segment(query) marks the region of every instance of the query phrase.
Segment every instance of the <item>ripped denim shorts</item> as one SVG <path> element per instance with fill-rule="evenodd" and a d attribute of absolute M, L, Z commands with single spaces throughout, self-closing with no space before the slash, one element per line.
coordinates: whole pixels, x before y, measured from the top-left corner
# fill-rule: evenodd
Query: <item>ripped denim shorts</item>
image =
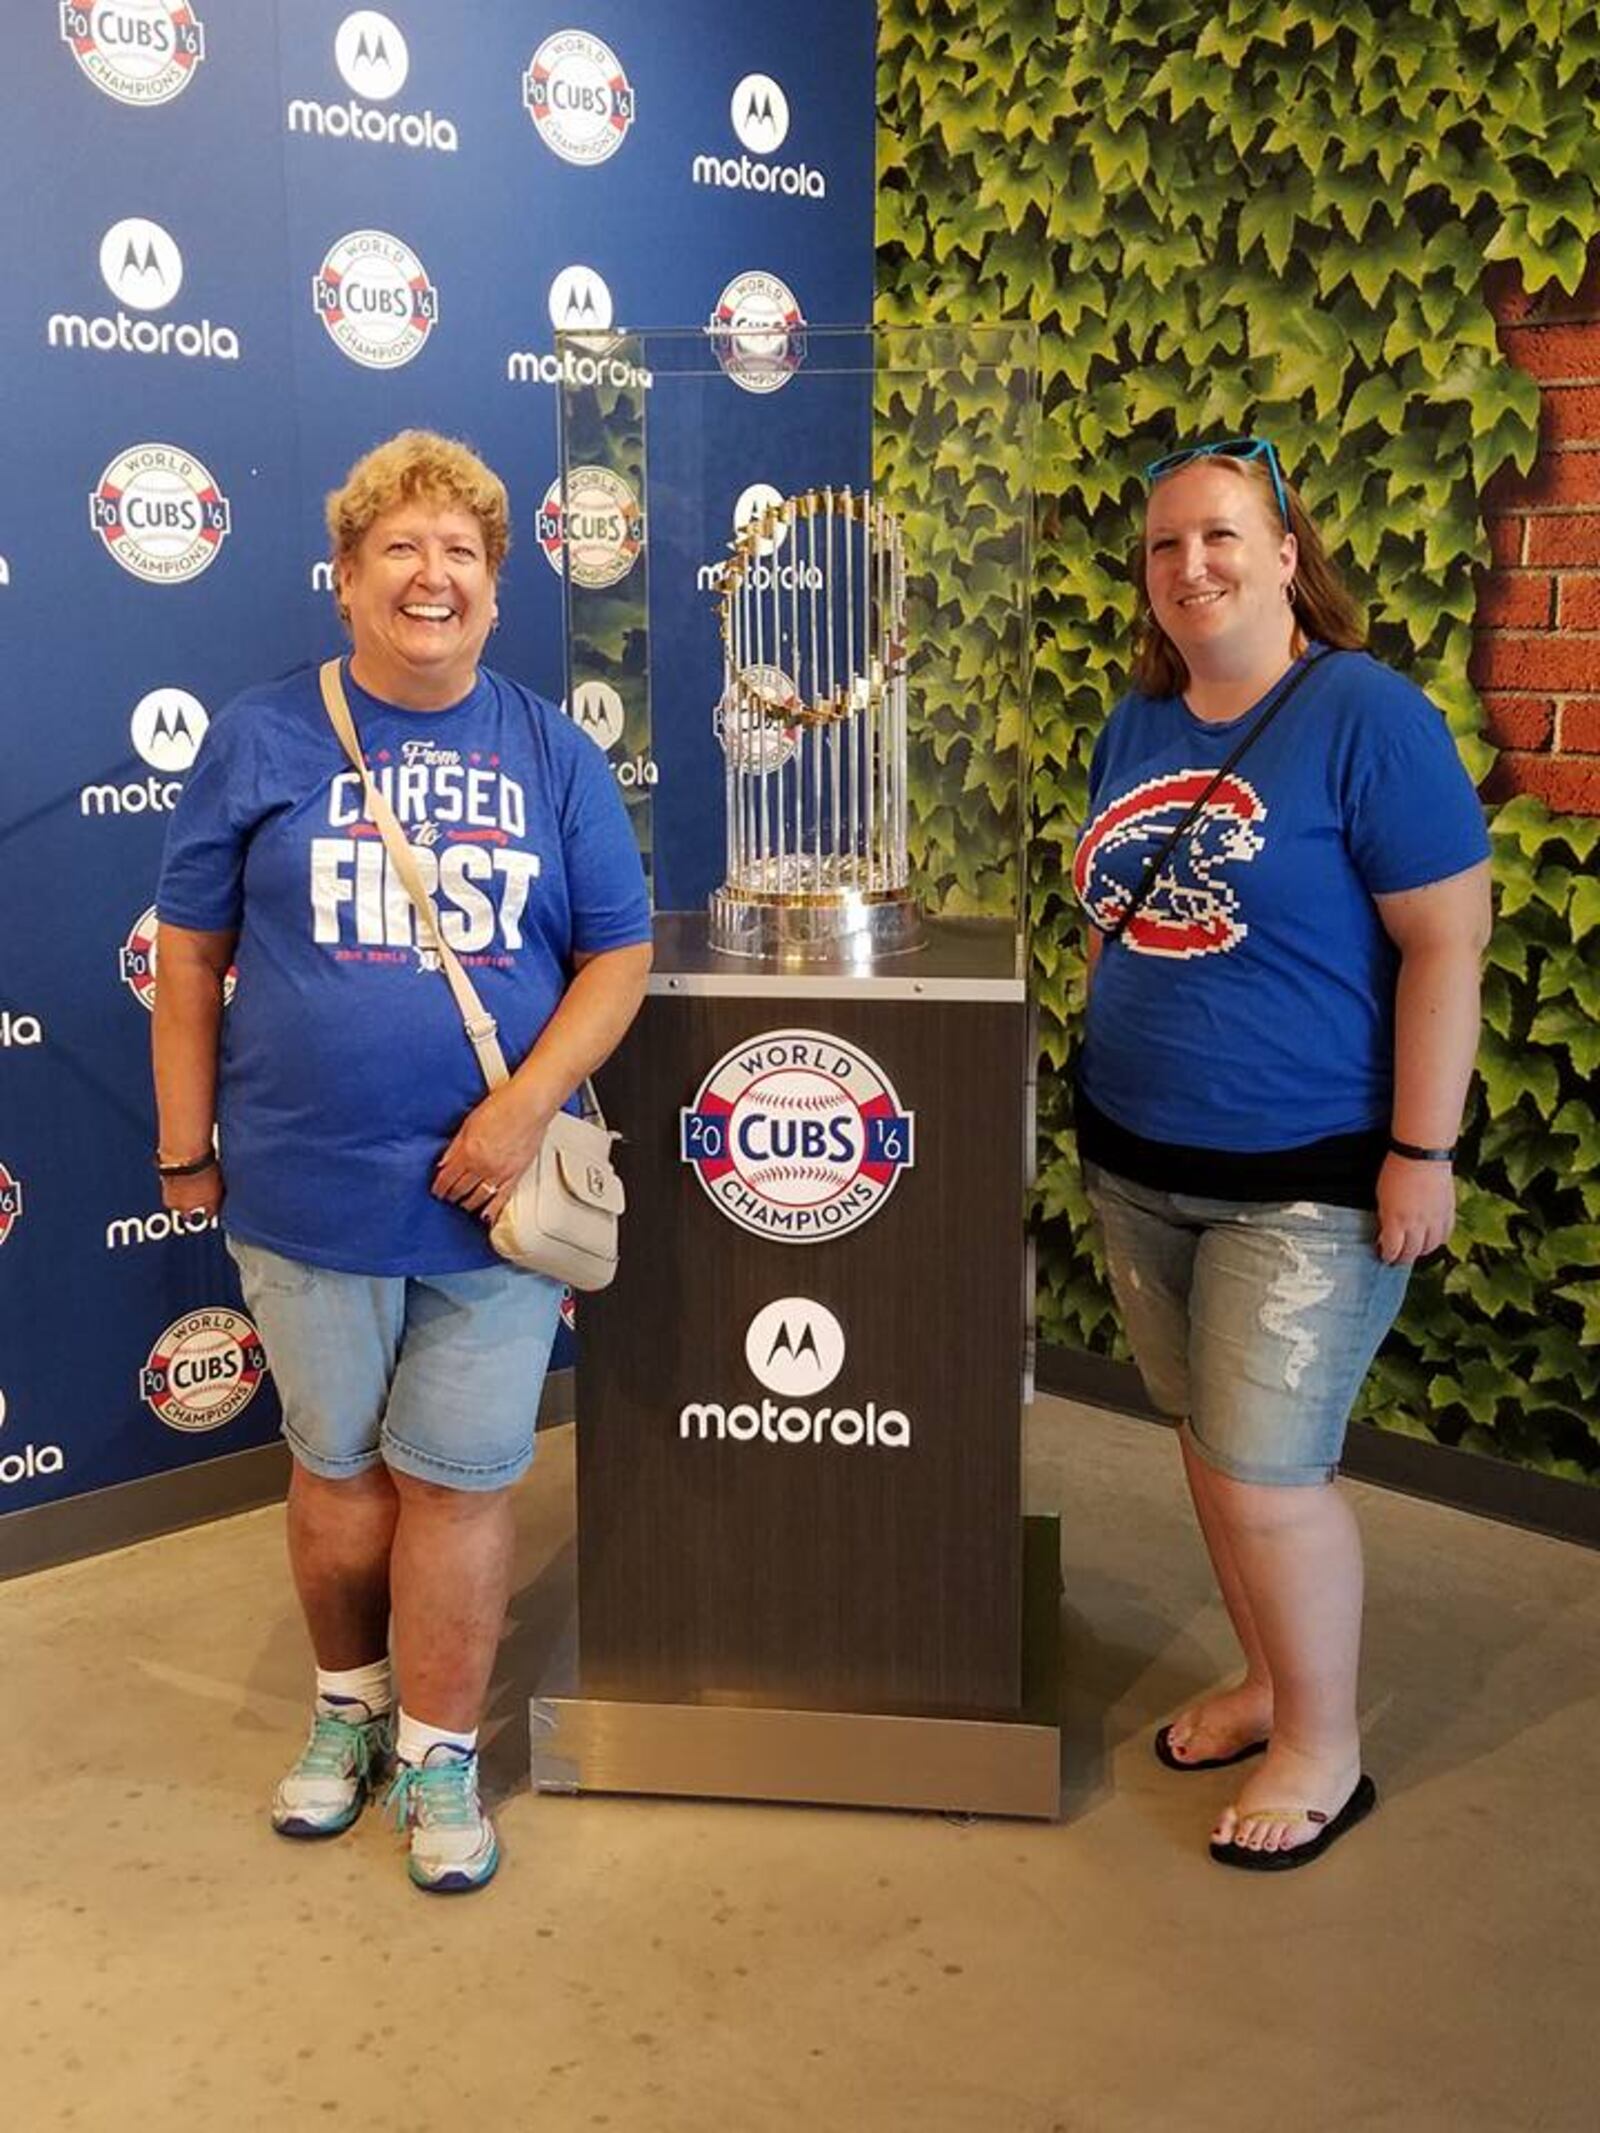
<path fill-rule="evenodd" d="M 1089 1165 L 1085 1181 L 1103 1233 L 1112 1289 L 1146 1390 L 1161 1413 L 1187 1420 L 1193 1445 L 1206 1462 L 1234 1480 L 1252 1484 L 1303 1485 L 1325 1482 L 1336 1472 L 1350 1411 L 1372 1359 L 1399 1311 L 1411 1270 L 1383 1263 L 1376 1250 L 1377 1220 L 1373 1212 L 1320 1203 L 1260 1204 L 1163 1193 Z"/>

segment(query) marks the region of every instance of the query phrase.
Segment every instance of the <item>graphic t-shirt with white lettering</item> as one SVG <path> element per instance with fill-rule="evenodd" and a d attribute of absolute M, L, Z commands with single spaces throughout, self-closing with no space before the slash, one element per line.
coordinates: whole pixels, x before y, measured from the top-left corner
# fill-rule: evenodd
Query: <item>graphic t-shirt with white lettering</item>
<path fill-rule="evenodd" d="M 429 1193 L 436 1160 L 486 1088 L 445 979 L 419 951 L 416 916 L 322 707 L 315 666 L 239 696 L 214 719 L 172 818 L 158 897 L 159 918 L 180 928 L 238 932 L 236 994 L 224 1018 L 218 1113 L 227 1189 L 223 1225 L 241 1238 L 310 1264 L 375 1275 L 452 1272 L 498 1264 L 481 1221 Z M 435 902 L 444 938 L 466 964 L 513 1070 L 539 1036 L 571 980 L 571 957 L 649 941 L 650 913 L 639 853 L 605 755 L 550 703 L 483 667 L 468 698 L 436 714 L 395 709 L 362 691 L 345 670 L 346 690 L 368 765 L 397 813 Z"/>

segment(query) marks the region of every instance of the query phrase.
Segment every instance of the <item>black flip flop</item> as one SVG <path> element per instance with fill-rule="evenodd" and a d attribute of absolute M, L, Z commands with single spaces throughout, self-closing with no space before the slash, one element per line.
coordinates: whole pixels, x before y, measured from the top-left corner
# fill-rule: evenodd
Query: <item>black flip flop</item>
<path fill-rule="evenodd" d="M 1264 1752 L 1269 1743 L 1264 1739 L 1257 1740 L 1225 1756 L 1192 1760 L 1179 1758 L 1171 1747 L 1171 1725 L 1160 1728 L 1154 1740 L 1154 1754 L 1166 1768 L 1182 1772 L 1207 1771 L 1230 1767 Z"/>
<path fill-rule="evenodd" d="M 1213 1861 L 1242 1870 L 1262 1872 L 1283 1871 L 1310 1864 L 1370 1813 L 1378 1801 L 1374 1781 L 1364 1772 L 1343 1807 L 1330 1819 L 1325 1819 L 1316 1837 L 1301 1846 L 1286 1850 L 1250 1850 L 1230 1842 L 1211 1842 L 1210 1851 Z M 1307 1819 L 1318 1819 L 1314 1811 L 1304 1811 Z"/>

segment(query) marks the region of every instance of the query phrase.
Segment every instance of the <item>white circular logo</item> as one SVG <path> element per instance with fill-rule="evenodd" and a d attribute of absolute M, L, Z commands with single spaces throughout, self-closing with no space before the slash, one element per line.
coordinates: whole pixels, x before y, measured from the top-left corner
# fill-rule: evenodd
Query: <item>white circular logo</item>
<path fill-rule="evenodd" d="M 739 687 L 722 698 L 715 708 L 713 720 L 715 733 L 728 759 L 743 771 L 767 774 L 784 767 L 792 759 L 799 744 L 801 727 L 793 714 L 800 710 L 800 700 L 792 677 L 779 666 L 763 663 L 744 666 L 737 676 Z"/>
<path fill-rule="evenodd" d="M 643 544 L 642 514 L 631 486 L 620 476 L 605 467 L 584 466 L 570 469 L 564 484 L 559 475 L 551 482 L 540 505 L 536 521 L 537 538 L 552 568 L 560 575 L 565 569 L 576 586 L 598 590 L 618 582 L 630 572 Z"/>
<path fill-rule="evenodd" d="M 145 443 L 124 450 L 107 465 L 89 499 L 91 526 L 113 558 L 126 570 L 150 583 L 175 583 L 194 578 L 210 566 L 231 529 L 230 506 L 205 464 L 180 448 L 160 443 Z"/>
<path fill-rule="evenodd" d="M 859 1226 L 882 1208 L 903 1170 L 913 1165 L 913 1115 L 903 1110 L 884 1072 L 869 1056 L 829 1033 L 786 1028 L 757 1035 L 725 1054 L 710 1071 L 681 1120 L 680 1154 L 720 1212 L 741 1227 L 774 1241 L 802 1244 L 829 1241 Z"/>
<path fill-rule="evenodd" d="M 177 688 L 159 688 L 144 695 L 135 706 L 130 719 L 130 735 L 134 748 L 143 760 L 157 770 L 179 773 L 191 767 L 209 722 L 205 708 L 196 696 Z"/>
<path fill-rule="evenodd" d="M 563 30 L 544 40 L 534 54 L 524 80 L 524 103 L 541 138 L 561 159 L 584 167 L 609 159 L 622 144 L 635 118 L 634 94 L 616 54 L 600 39 L 580 30 Z"/>
<path fill-rule="evenodd" d="M 786 500 L 777 488 L 768 483 L 758 482 L 750 485 L 742 491 L 735 504 L 733 516 L 734 532 L 736 536 L 744 532 L 750 521 L 769 509 L 779 508 Z M 767 555 L 782 547 L 788 536 L 788 525 L 779 522 L 771 535 L 758 536 L 754 551 L 759 555 Z"/>
<path fill-rule="evenodd" d="M 552 325 L 559 331 L 606 330 L 613 324 L 613 301 L 606 283 L 594 269 L 582 264 L 573 264 L 560 271 L 551 284 L 548 305 Z"/>
<path fill-rule="evenodd" d="M 625 720 L 625 706 L 620 693 L 608 683 L 593 681 L 583 683 L 573 692 L 568 713 L 573 723 L 589 736 L 602 750 L 608 751 L 622 736 Z"/>
<path fill-rule="evenodd" d="M 140 1375 L 140 1395 L 164 1424 L 183 1433 L 217 1430 L 235 1418 L 253 1399 L 268 1365 L 259 1335 L 250 1318 L 229 1308 L 212 1307 L 195 1311 L 170 1324 L 155 1341 Z"/>
<path fill-rule="evenodd" d="M 188 0 L 119 0 L 117 5 L 104 5 L 101 0 L 64 0 L 60 8 L 60 35 L 69 45 L 80 68 L 99 89 L 116 100 L 133 105 L 154 105 L 169 101 L 187 87 L 205 53 L 204 29 Z"/>
<path fill-rule="evenodd" d="M 736 384 L 753 393 L 767 393 L 780 389 L 803 361 L 805 351 L 804 320 L 793 292 L 781 279 L 762 270 L 739 274 L 723 289 L 707 327 L 720 366 Z"/>
<path fill-rule="evenodd" d="M 153 1012 L 157 975 L 158 912 L 153 903 L 145 909 L 134 922 L 119 953 L 119 975 L 142 1007 Z M 236 988 L 236 966 L 230 966 L 224 977 L 223 992 L 224 1007 L 231 1002 Z"/>
<path fill-rule="evenodd" d="M 349 233 L 333 244 L 313 281 L 313 304 L 332 340 L 342 353 L 364 367 L 389 370 L 410 362 L 421 350 L 438 319 L 438 298 L 417 255 L 399 239 L 384 231 L 362 230 Z"/>
<path fill-rule="evenodd" d="M 334 49 L 336 65 L 345 82 L 358 96 L 382 102 L 396 95 L 405 82 L 409 69 L 409 52 L 403 33 L 389 17 L 372 9 L 360 9 L 347 16 L 336 34 Z"/>
<path fill-rule="evenodd" d="M 786 138 L 790 121 L 788 100 L 781 86 L 772 77 L 757 73 L 744 76 L 734 90 L 730 105 L 730 112 L 735 133 L 743 146 L 754 153 L 765 154 L 773 152 Z"/>
<path fill-rule="evenodd" d="M 107 286 L 118 301 L 141 311 L 157 310 L 172 302 L 183 280 L 182 254 L 173 238 L 158 223 L 132 216 L 114 223 L 102 239 L 99 252 L 100 271 Z"/>
<path fill-rule="evenodd" d="M 778 1299 L 762 1308 L 751 1321 L 745 1340 L 745 1356 L 752 1374 L 768 1390 L 787 1397 L 808 1398 L 832 1384 L 842 1368 L 846 1345 L 843 1327 L 833 1312 L 813 1299 L 793 1296 Z"/>

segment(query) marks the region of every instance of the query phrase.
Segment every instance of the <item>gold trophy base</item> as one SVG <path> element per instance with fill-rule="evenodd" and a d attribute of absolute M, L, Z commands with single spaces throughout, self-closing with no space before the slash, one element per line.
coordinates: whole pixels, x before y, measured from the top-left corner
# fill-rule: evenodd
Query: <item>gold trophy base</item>
<path fill-rule="evenodd" d="M 904 891 L 866 892 L 856 890 L 781 896 L 723 890 L 714 891 L 709 903 L 709 945 L 718 952 L 787 965 L 860 967 L 884 957 L 912 952 L 924 946 L 921 916 L 916 900 Z"/>

